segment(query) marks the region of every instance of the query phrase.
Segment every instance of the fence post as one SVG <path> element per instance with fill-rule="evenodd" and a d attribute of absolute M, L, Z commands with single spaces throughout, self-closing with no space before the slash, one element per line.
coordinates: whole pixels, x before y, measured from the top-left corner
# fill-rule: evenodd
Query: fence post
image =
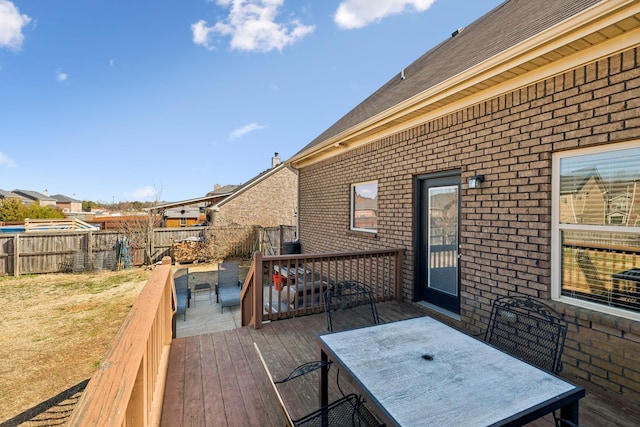
<path fill-rule="evenodd" d="M 87 251 L 88 267 L 89 271 L 93 271 L 94 270 L 93 259 L 93 232 L 89 231 L 86 236 L 87 242 Z"/>
<path fill-rule="evenodd" d="M 13 244 L 14 250 L 13 258 L 14 264 L 14 276 L 17 276 L 16 277 L 20 275 L 19 264 L 19 257 L 20 249 L 19 234 L 15 234 L 14 239 L 14 246 Z"/>

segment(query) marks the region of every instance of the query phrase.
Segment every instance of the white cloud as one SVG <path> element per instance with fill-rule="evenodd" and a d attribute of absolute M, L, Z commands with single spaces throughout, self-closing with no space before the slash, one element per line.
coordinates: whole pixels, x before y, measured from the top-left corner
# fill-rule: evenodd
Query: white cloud
<path fill-rule="evenodd" d="M 349 29 L 357 29 L 379 21 L 389 16 L 415 11 L 418 12 L 423 12 L 432 6 L 435 0 L 343 0 L 340 4 L 334 16 L 334 21 L 340 28 Z"/>
<path fill-rule="evenodd" d="M 247 51 L 268 52 L 274 50 L 282 51 L 284 47 L 295 43 L 311 33 L 315 30 L 315 26 L 302 24 L 298 19 L 292 19 L 286 23 L 276 22 L 276 17 L 285 0 L 217 0 L 219 6 L 230 8 L 229 16 L 223 21 L 219 21 L 209 27 L 206 21 L 201 20 L 191 26 L 193 35 L 193 42 L 209 49 L 214 49 L 212 37 L 215 35 L 231 37 L 230 47 L 236 50 Z"/>
<path fill-rule="evenodd" d="M 148 186 L 150 185 L 135 190 L 128 195 L 133 201 L 155 201 L 159 197 L 159 193 L 154 186 Z"/>
<path fill-rule="evenodd" d="M 16 164 L 14 160 L 10 158 L 6 155 L 4 153 L 0 152 L 0 166 L 3 166 L 8 168 L 12 168 L 16 167 Z"/>
<path fill-rule="evenodd" d="M 207 26 L 207 21 L 201 20 L 191 25 L 193 35 L 193 39 L 194 44 L 203 46 L 212 51 L 214 48 L 210 43 L 209 39 L 209 35 L 213 30 L 213 28 Z"/>
<path fill-rule="evenodd" d="M 257 123 L 251 123 L 235 130 L 230 134 L 229 139 L 230 140 L 234 140 L 239 138 L 251 132 L 257 130 L 262 129 L 265 127 Z"/>
<path fill-rule="evenodd" d="M 63 82 L 67 80 L 68 79 L 68 75 L 66 73 L 62 72 L 57 72 L 56 75 L 56 80 L 60 82 Z"/>
<path fill-rule="evenodd" d="M 0 0 L 0 48 L 8 48 L 16 51 L 21 49 L 24 38 L 22 31 L 23 27 L 30 23 L 32 19 L 25 14 L 20 14 L 19 10 L 11 1 L 5 0 Z"/>

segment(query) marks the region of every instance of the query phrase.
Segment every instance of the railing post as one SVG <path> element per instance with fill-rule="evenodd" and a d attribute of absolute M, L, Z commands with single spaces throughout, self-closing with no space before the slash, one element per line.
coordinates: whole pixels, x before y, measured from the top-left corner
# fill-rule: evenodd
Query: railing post
<path fill-rule="evenodd" d="M 262 254 L 259 252 L 254 252 L 254 280 L 252 289 L 253 293 L 252 302 L 253 300 L 252 315 L 253 327 L 256 329 L 260 329 L 262 324 L 263 290 L 263 275 Z"/>

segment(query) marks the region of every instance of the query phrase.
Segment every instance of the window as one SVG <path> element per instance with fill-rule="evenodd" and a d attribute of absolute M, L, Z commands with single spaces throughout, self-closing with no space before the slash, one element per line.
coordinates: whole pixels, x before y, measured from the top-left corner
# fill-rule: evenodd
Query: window
<path fill-rule="evenodd" d="M 181 227 L 185 227 L 187 225 L 187 221 L 186 218 L 180 218 L 180 225 Z"/>
<path fill-rule="evenodd" d="M 378 181 L 371 181 L 351 185 L 351 229 L 354 230 L 370 232 L 377 232 L 378 224 Z"/>
<path fill-rule="evenodd" d="M 553 222 L 552 251 L 553 297 L 577 305 L 634 319 L 640 319 L 640 145 L 636 143 L 559 153 L 553 156 Z"/>

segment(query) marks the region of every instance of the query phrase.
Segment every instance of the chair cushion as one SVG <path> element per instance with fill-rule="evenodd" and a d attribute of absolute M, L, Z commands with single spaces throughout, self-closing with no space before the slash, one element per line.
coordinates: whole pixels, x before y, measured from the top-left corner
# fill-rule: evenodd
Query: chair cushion
<path fill-rule="evenodd" d="M 237 287 L 218 287 L 218 293 L 222 307 L 229 307 L 233 306 L 240 305 L 240 299 L 241 289 Z"/>

